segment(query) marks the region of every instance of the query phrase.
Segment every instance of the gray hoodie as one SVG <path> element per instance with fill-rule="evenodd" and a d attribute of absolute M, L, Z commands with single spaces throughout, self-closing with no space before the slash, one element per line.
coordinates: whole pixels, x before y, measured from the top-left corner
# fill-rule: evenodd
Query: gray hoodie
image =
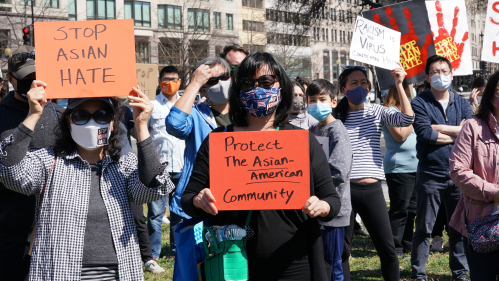
<path fill-rule="evenodd" d="M 341 207 L 339 214 L 334 219 L 329 222 L 320 222 L 322 225 L 332 227 L 344 227 L 350 225 L 350 216 L 352 209 L 351 205 L 350 184 L 350 176 L 353 157 L 350 140 L 346 128 L 340 120 L 336 120 L 323 126 L 318 124 L 312 125 L 308 130 L 316 136 L 329 137 L 329 153 L 328 157 L 329 167 L 333 182 L 340 197 Z"/>

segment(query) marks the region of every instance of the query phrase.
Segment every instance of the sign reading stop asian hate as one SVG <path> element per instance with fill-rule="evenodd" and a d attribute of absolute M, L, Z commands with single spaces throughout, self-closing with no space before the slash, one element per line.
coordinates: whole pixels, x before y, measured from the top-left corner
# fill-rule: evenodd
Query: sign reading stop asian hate
<path fill-rule="evenodd" d="M 132 19 L 124 20 L 69 21 L 59 22 L 35 22 L 36 38 L 36 55 L 37 79 L 47 83 L 46 92 L 48 98 L 78 98 L 104 96 L 127 96 L 137 84 L 135 58 L 134 28 Z"/>
<path fill-rule="evenodd" d="M 136 66 L 137 82 L 141 90 L 150 100 L 154 100 L 156 96 L 156 92 L 158 84 L 158 65 L 154 64 L 143 64 L 137 63 Z"/>
<path fill-rule="evenodd" d="M 310 196 L 309 136 L 306 130 L 290 131 L 239 132 L 225 133 L 211 133 L 209 137 L 210 165 L 210 189 L 216 200 L 215 204 L 218 210 L 262 210 L 301 209 Z"/>

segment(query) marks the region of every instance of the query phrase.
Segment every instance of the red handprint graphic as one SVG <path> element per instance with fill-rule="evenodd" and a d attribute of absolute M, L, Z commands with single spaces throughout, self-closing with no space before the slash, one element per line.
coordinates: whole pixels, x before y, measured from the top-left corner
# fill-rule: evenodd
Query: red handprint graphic
<path fill-rule="evenodd" d="M 437 55 L 445 57 L 451 61 L 454 70 L 457 70 L 461 64 L 461 60 L 463 51 L 464 51 L 465 43 L 468 39 L 468 32 L 464 33 L 461 43 L 455 43 L 456 28 L 458 24 L 458 14 L 460 10 L 457 5 L 454 10 L 454 14 L 452 30 L 450 36 L 444 25 L 444 19 L 442 11 L 442 6 L 440 1 L 436 1 L 435 5 L 437 13 L 438 33 L 438 37 L 434 38 L 435 47 Z"/>
<path fill-rule="evenodd" d="M 408 8 L 404 8 L 404 12 L 408 27 L 408 33 L 401 35 L 400 57 L 400 61 L 407 73 L 406 79 L 413 77 L 425 71 L 425 64 L 428 57 L 429 51 L 428 49 L 432 42 L 432 36 L 428 34 L 423 45 L 418 44 L 419 39 L 416 33 L 412 20 L 411 21 L 412 15 Z M 400 32 L 399 25 L 391 7 L 385 7 L 385 11 L 390 23 L 392 29 Z M 374 14 L 373 18 L 375 22 L 384 26 L 385 26 L 381 21 L 379 14 Z"/>

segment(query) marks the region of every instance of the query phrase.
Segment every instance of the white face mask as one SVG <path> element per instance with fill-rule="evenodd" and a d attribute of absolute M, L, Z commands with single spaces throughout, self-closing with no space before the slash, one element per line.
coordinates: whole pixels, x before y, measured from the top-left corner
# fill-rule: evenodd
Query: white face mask
<path fill-rule="evenodd" d="M 73 139 L 78 145 L 87 150 L 92 151 L 98 148 L 109 144 L 110 131 L 111 127 L 110 124 L 99 124 L 92 119 L 91 119 L 84 125 L 79 125 L 71 124 L 71 135 Z"/>
<path fill-rule="evenodd" d="M 207 94 L 210 101 L 219 104 L 224 104 L 228 102 L 229 94 L 229 90 L 231 82 L 232 81 L 219 81 L 219 83 L 209 88 L 205 88 Z"/>
<path fill-rule="evenodd" d="M 439 74 L 441 75 L 436 75 L 432 77 L 431 78 L 431 86 L 438 91 L 443 91 L 449 88 L 452 82 L 450 75 Z"/>

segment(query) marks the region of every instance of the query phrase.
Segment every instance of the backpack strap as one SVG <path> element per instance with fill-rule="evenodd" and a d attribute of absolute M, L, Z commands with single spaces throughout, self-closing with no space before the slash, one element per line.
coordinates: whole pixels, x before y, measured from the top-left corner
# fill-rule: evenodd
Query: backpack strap
<path fill-rule="evenodd" d="M 251 209 L 248 213 L 248 215 L 246 221 L 245 226 L 249 226 L 250 219 L 252 215 L 252 211 Z"/>

